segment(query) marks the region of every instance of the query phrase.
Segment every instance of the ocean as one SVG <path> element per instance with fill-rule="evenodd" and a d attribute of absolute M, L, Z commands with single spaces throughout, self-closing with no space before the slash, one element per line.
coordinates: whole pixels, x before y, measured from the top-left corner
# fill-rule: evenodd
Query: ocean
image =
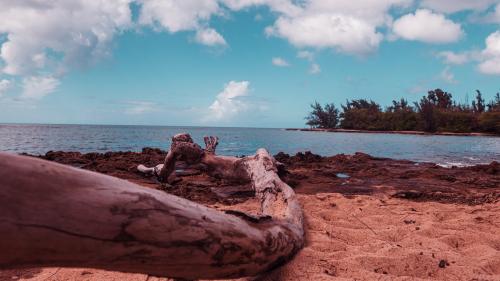
<path fill-rule="evenodd" d="M 171 136 L 181 132 L 189 132 L 195 141 L 203 146 L 203 135 L 219 136 L 218 154 L 239 156 L 252 154 L 260 147 L 266 148 L 273 154 L 281 151 L 290 154 L 307 151 L 326 156 L 343 153 L 350 154 L 362 152 L 375 156 L 410 160 L 420 162 L 431 162 L 446 166 L 461 166 L 500 161 L 500 138 L 481 136 L 443 136 L 384 134 L 287 131 L 282 129 L 201 127 L 139 126 L 91 125 L 59 125 L 5 124 L 0 126 L 0 151 L 19 153 L 44 154 L 51 150 L 90 152 L 123 151 L 141 151 L 143 147 L 152 147 L 167 150 L 170 144 Z"/>

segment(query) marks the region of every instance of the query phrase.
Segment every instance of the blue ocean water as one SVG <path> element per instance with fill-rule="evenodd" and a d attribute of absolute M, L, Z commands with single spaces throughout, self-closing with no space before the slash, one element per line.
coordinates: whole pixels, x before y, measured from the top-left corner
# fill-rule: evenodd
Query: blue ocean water
<path fill-rule="evenodd" d="M 387 134 L 343 133 L 288 131 L 281 129 L 234 128 L 142 126 L 80 125 L 50 125 L 6 124 L 0 126 L 0 150 L 17 153 L 43 154 L 51 150 L 90 152 L 123 151 L 139 151 L 144 147 L 169 148 L 171 136 L 181 132 L 189 132 L 197 143 L 202 144 L 204 135 L 214 135 L 219 137 L 218 154 L 231 155 L 249 155 L 254 153 L 257 148 L 264 147 L 274 154 L 281 151 L 291 154 L 307 150 L 326 156 L 342 153 L 351 154 L 359 151 L 376 156 L 411 160 L 421 162 L 432 162 L 444 165 L 469 165 L 500 160 L 500 137 L 439 136 L 431 136 Z"/>

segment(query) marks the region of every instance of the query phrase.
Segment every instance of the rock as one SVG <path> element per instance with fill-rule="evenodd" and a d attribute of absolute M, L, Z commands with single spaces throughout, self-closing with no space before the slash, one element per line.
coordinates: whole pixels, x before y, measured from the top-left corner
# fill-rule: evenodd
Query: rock
<path fill-rule="evenodd" d="M 444 267 L 449 266 L 449 264 L 446 260 L 442 259 L 442 261 L 441 259 L 438 265 L 440 268 L 446 268 Z"/>

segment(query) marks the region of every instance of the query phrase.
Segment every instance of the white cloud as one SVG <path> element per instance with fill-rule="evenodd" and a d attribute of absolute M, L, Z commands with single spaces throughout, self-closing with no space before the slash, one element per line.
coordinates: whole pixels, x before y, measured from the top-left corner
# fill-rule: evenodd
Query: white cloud
<path fill-rule="evenodd" d="M 47 67 L 49 60 L 56 65 L 49 65 L 53 68 L 62 68 L 69 64 L 86 64 L 109 54 L 109 46 L 115 34 L 131 24 L 131 12 L 129 6 L 130 0 L 120 0 L 112 1 L 102 0 L 90 1 L 82 0 L 20 1 L 0 0 L 0 33 L 7 33 L 7 40 L 1 45 L 0 56 L 4 63 L 3 72 L 12 75 L 32 75 L 36 70 Z"/>
<path fill-rule="evenodd" d="M 172 32 L 188 30 L 197 31 L 195 40 L 206 45 L 218 45 L 225 44 L 224 38 L 206 24 L 210 17 L 221 12 L 218 0 L 185 0 L 181 1 L 167 0 L 82 0 L 20 1 L 0 0 L 0 33 L 3 39 L 0 43 L 0 73 L 23 77 L 25 86 L 23 97 L 38 98 L 45 96 L 52 86 L 56 87 L 62 75 L 72 68 L 90 65 L 111 54 L 112 41 L 120 32 L 134 28 L 136 23 L 132 23 L 132 15 L 130 5 L 133 1 L 139 5 L 139 13 L 138 24 L 142 26 L 151 26 Z M 48 87 L 37 90 L 29 85 L 38 83 Z"/>
<path fill-rule="evenodd" d="M 444 43 L 455 42 L 464 35 L 461 26 L 442 15 L 428 10 L 418 10 L 393 22 L 390 10 L 401 7 L 412 7 L 414 0 L 338 0 L 334 1 L 314 0 L 122 0 L 52 0 L 48 1 L 32 0 L 0 0 L 0 33 L 2 37 L 0 44 L 0 72 L 18 77 L 24 84 L 24 97 L 41 97 L 58 87 L 62 75 L 71 68 L 85 66 L 110 55 L 113 39 L 123 31 L 143 27 L 172 33 L 185 31 L 193 33 L 195 42 L 210 46 L 219 46 L 228 44 L 223 36 L 209 24 L 212 18 L 256 6 L 267 6 L 278 19 L 265 30 L 268 35 L 283 38 L 299 48 L 306 48 L 312 51 L 323 48 L 356 55 L 365 55 L 377 49 L 384 38 L 385 29 L 393 27 L 393 32 L 400 38 L 431 43 Z M 491 21 L 500 22 L 500 0 L 422 0 L 419 5 L 437 11 L 448 13 L 465 10 L 491 11 Z M 480 61 L 479 70 L 484 73 L 496 73 L 499 57 L 493 50 L 491 42 L 479 58 L 467 58 Z M 465 63 L 467 55 L 450 53 L 440 55 L 450 64 Z M 315 62 L 311 51 L 300 51 L 297 56 L 309 61 L 312 69 Z M 137 22 L 132 21 L 131 3 L 139 4 Z M 38 83 L 45 87 L 37 90 L 29 85 Z M 496 10 L 486 10 L 495 4 L 499 4 Z"/>
<path fill-rule="evenodd" d="M 393 32 L 398 36 L 404 39 L 409 40 L 420 41 L 428 43 L 434 43 L 438 44 L 456 42 L 462 37 L 464 33 L 460 25 L 446 18 L 444 15 L 435 13 L 429 10 L 419 9 L 413 14 L 408 14 L 403 16 L 394 22 L 393 27 Z"/>
<path fill-rule="evenodd" d="M 300 9 L 292 14 L 280 15 L 274 24 L 266 29 L 267 35 L 284 38 L 297 47 L 331 48 L 344 53 L 359 55 L 370 53 L 377 49 L 384 35 L 376 29 L 389 25 L 393 21 L 388 11 L 394 7 L 403 7 L 410 4 L 412 0 L 382 0 L 378 1 L 368 0 L 353 1 L 341 0 L 335 1 L 307 0 L 301 2 Z"/>
<path fill-rule="evenodd" d="M 110 55 L 113 38 L 120 32 L 134 27 L 132 20 L 130 5 L 133 2 L 140 4 L 138 24 L 145 26 L 152 26 L 172 32 L 190 30 L 197 31 L 195 40 L 203 44 L 210 45 L 225 44 L 224 38 L 212 28 L 206 27 L 206 23 L 212 16 L 221 12 L 218 0 L 185 0 L 181 1 L 167 0 L 90 0 L 19 1 L 0 0 L 0 34 L 5 34 L 5 41 L 0 42 L 0 58 L 2 67 L 1 72 L 12 75 L 25 76 L 36 76 L 42 73 L 59 76 L 71 68 L 92 64 Z"/>
<path fill-rule="evenodd" d="M 470 61 L 470 54 L 466 52 L 462 53 L 457 53 L 450 51 L 442 51 L 444 52 L 439 52 L 437 55 L 438 58 L 442 58 L 446 64 L 462 65 Z"/>
<path fill-rule="evenodd" d="M 279 67 L 287 67 L 291 65 L 284 59 L 280 57 L 275 57 L 273 58 L 272 59 L 272 64 Z"/>
<path fill-rule="evenodd" d="M 496 31 L 487 37 L 486 42 L 486 48 L 482 52 L 482 59 L 478 67 L 479 71 L 485 74 L 496 75 L 500 75 L 500 31 Z"/>
<path fill-rule="evenodd" d="M 209 116 L 207 116 L 207 120 L 213 120 L 217 121 L 222 120 L 227 120 L 248 109 L 249 107 L 242 98 L 249 95 L 249 87 L 250 83 L 247 81 L 231 81 L 227 84 L 226 84 L 222 92 L 217 95 L 216 99 L 209 108 Z"/>
<path fill-rule="evenodd" d="M 287 0 L 222 0 L 223 3 L 232 10 L 239 10 L 254 6 L 260 6 L 264 5 L 268 6 L 271 10 L 282 14 L 289 15 L 294 15 L 300 12 L 300 8 L 293 3 L 293 1 Z"/>
<path fill-rule="evenodd" d="M 374 26 L 380 26 L 391 22 L 391 17 L 389 13 L 389 9 L 400 7 L 407 7 L 414 1 L 410 0 L 380 0 L 376 1 L 372 0 L 359 0 L 355 1 L 343 0 L 330 1 L 318 0 L 307 0 L 306 11 L 309 14 L 322 14 L 326 13 L 331 14 L 341 14 L 341 15 L 354 17 L 367 23 Z"/>
<path fill-rule="evenodd" d="M 429 8 L 439 12 L 449 13 L 453 13 L 467 10 L 484 11 L 493 4 L 498 2 L 498 0 L 424 0 L 420 3 L 422 7 Z"/>
<path fill-rule="evenodd" d="M 375 27 L 358 18 L 337 14 L 316 14 L 291 18 L 281 17 L 275 22 L 274 26 L 266 30 L 267 34 L 285 38 L 289 40 L 292 44 L 299 47 L 333 48 L 345 53 L 354 54 L 364 54 L 369 53 L 377 48 L 383 36 L 376 31 Z"/>
<path fill-rule="evenodd" d="M 442 52 L 437 54 L 438 57 L 443 58 L 445 63 L 450 64 L 454 64 L 458 65 L 473 61 L 478 63 L 478 69 L 480 73 L 491 75 L 500 75 L 500 30 L 491 34 L 486 38 L 485 43 L 486 47 L 480 51 L 474 50 L 457 53 L 449 51 Z"/>
<path fill-rule="evenodd" d="M 225 45 L 226 45 L 226 42 L 224 38 L 215 30 L 211 28 L 202 28 L 204 29 L 200 29 L 196 32 L 195 39 L 198 43 L 203 44 L 208 46 Z"/>
<path fill-rule="evenodd" d="M 311 64 L 308 71 L 310 75 L 311 74 L 317 74 L 321 73 L 321 69 L 320 65 L 316 63 L 314 57 L 314 53 L 313 53 L 309 51 L 300 51 L 297 53 L 297 57 L 309 61 Z"/>
<path fill-rule="evenodd" d="M 219 0 L 185 0 L 181 1 L 175 0 L 135 0 L 141 3 L 141 8 L 138 22 L 142 25 L 155 27 L 159 30 L 166 30 L 172 33 L 183 31 L 196 31 L 195 37 L 195 41 L 202 44 L 210 46 L 222 45 L 226 45 L 226 42 L 222 35 L 214 29 L 207 26 L 211 17 L 215 15 L 223 15 L 223 10 L 219 4 Z"/>
<path fill-rule="evenodd" d="M 217 0 L 184 0 L 180 1 L 176 0 L 138 0 L 141 4 L 141 8 L 139 18 L 139 23 L 145 25 L 154 25 L 167 30 L 172 33 L 175 32 L 191 30 L 196 30 L 200 27 L 202 23 L 208 21 L 212 15 L 220 13 L 220 8 Z"/>
<path fill-rule="evenodd" d="M 40 99 L 49 94 L 55 91 L 55 89 L 59 86 L 60 82 L 59 80 L 53 77 L 47 76 L 31 76 L 23 79 L 23 85 L 22 83 L 23 90 L 21 96 L 22 99 L 36 100 Z"/>
<path fill-rule="evenodd" d="M 493 12 L 491 17 L 491 21 L 496 23 L 500 23 L 500 4 L 498 4 L 495 8 L 494 12 Z"/>
<path fill-rule="evenodd" d="M 0 98 L 11 86 L 11 81 L 6 79 L 2 79 L 1 81 L 0 79 Z"/>
<path fill-rule="evenodd" d="M 128 103 L 127 101 L 128 108 L 125 109 L 125 113 L 131 115 L 140 115 L 146 113 L 152 112 L 157 110 L 156 105 L 155 103 L 146 101 L 129 101 Z"/>
<path fill-rule="evenodd" d="M 444 81 L 450 84 L 456 84 L 457 82 L 453 73 L 451 73 L 450 68 L 448 65 L 440 74 L 440 78 Z"/>
<path fill-rule="evenodd" d="M 314 60 L 314 54 L 312 52 L 308 51 L 300 51 L 297 53 L 297 57 L 302 59 L 306 59 L 306 60 L 310 61 Z"/>
<path fill-rule="evenodd" d="M 314 64 L 311 64 L 309 71 L 310 74 L 319 74 L 321 72 L 321 68 L 320 67 L 317 63 L 312 63 Z"/>

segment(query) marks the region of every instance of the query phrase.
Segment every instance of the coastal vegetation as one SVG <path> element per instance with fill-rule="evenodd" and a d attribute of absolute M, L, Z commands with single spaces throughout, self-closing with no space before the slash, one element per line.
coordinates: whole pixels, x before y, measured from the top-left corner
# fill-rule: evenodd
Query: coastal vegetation
<path fill-rule="evenodd" d="M 486 103 L 480 91 L 476 89 L 476 95 L 471 104 L 462 104 L 454 101 L 451 93 L 438 89 L 430 91 L 417 102 L 412 105 L 405 99 L 393 100 L 391 105 L 384 108 L 379 104 L 371 100 L 363 99 L 347 100 L 345 104 L 341 104 L 341 110 L 332 103 L 328 103 L 323 106 L 317 102 L 311 104 L 311 111 L 306 118 L 306 124 L 313 128 L 385 131 L 414 131 L 463 133 L 480 132 L 500 134 L 500 92 L 492 100 Z"/>

